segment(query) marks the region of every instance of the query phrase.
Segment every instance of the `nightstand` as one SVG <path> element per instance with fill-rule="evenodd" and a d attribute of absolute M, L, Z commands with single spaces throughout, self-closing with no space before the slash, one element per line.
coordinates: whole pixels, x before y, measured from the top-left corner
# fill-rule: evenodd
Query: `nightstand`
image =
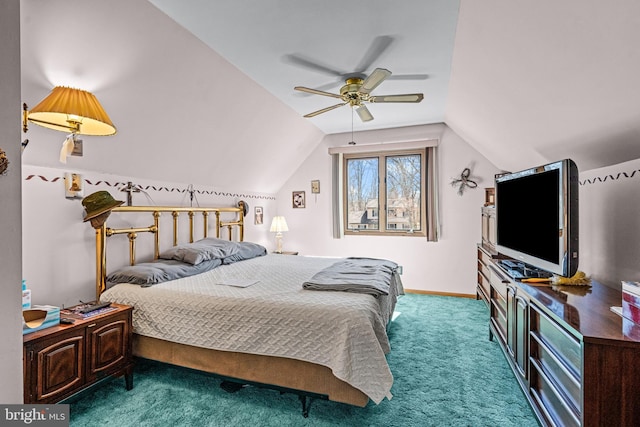
<path fill-rule="evenodd" d="M 132 307 L 118 304 L 112 304 L 115 310 L 84 319 L 75 319 L 73 324 L 62 324 L 23 335 L 24 403 L 44 404 L 58 402 L 109 376 L 124 376 L 127 391 L 133 388 L 132 323 Z"/>
<path fill-rule="evenodd" d="M 281 252 L 273 252 L 274 254 L 287 255 L 298 255 L 299 252 L 297 251 L 283 251 Z"/>

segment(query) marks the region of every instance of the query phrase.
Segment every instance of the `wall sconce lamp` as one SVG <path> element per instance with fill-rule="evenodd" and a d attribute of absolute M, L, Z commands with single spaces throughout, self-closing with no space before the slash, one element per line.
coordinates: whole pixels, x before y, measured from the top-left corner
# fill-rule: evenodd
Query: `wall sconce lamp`
<path fill-rule="evenodd" d="M 276 232 L 276 253 L 282 253 L 282 232 L 290 231 L 289 230 L 284 216 L 275 216 L 272 221 L 270 229 L 270 232 Z"/>
<path fill-rule="evenodd" d="M 26 102 L 23 106 L 23 132 L 28 132 L 28 122 L 59 131 L 67 132 L 71 134 L 64 143 L 61 153 L 61 161 L 66 162 L 66 156 L 71 153 L 76 135 L 106 136 L 116 134 L 116 129 L 109 117 L 95 96 L 89 92 L 83 90 L 60 86 L 56 86 L 46 98 L 29 111 Z M 27 145 L 23 143 L 23 147 Z"/>

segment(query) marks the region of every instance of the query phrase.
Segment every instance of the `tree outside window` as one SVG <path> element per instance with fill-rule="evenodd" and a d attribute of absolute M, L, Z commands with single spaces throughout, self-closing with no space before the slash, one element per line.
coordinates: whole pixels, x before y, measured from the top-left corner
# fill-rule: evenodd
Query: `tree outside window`
<path fill-rule="evenodd" d="M 423 189 L 425 185 L 425 151 L 418 150 L 410 152 L 397 152 L 371 153 L 345 156 L 345 186 L 344 190 L 345 200 L 345 231 L 364 234 L 411 234 L 424 235 L 424 227 L 425 203 L 423 195 Z"/>

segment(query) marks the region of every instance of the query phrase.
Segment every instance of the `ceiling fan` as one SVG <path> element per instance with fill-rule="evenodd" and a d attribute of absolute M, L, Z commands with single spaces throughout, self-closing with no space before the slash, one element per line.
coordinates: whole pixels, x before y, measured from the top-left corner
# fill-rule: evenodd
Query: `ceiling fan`
<path fill-rule="evenodd" d="M 299 91 L 341 99 L 341 103 L 304 115 L 305 118 L 313 117 L 340 107 L 345 105 L 349 105 L 354 108 L 363 122 L 373 120 L 373 116 L 365 105 L 366 102 L 377 103 L 418 103 L 422 101 L 424 97 L 422 93 L 391 95 L 374 96 L 370 93 L 392 74 L 389 70 L 381 68 L 377 68 L 366 78 L 359 76 L 346 77 L 345 85 L 341 87 L 340 94 L 337 94 L 300 86 L 296 86 L 294 89 Z"/>

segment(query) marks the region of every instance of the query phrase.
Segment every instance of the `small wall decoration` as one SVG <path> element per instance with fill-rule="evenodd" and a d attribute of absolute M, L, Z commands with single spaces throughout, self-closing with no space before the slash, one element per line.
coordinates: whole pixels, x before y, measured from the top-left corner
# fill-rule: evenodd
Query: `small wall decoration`
<path fill-rule="evenodd" d="M 470 168 L 466 168 L 461 172 L 460 178 L 456 178 L 452 179 L 451 186 L 458 186 L 458 193 L 461 197 L 466 188 L 471 188 L 473 189 L 477 187 L 477 183 L 470 179 L 471 172 Z"/>
<path fill-rule="evenodd" d="M 84 198 L 84 192 L 82 175 L 74 173 L 65 173 L 64 179 L 65 187 L 65 197 L 71 199 L 80 198 Z"/>
<path fill-rule="evenodd" d="M 495 188 L 489 187 L 491 188 L 485 188 L 485 202 L 484 206 L 493 206 L 495 203 Z"/>
<path fill-rule="evenodd" d="M 318 180 L 312 180 L 311 183 L 311 192 L 314 194 L 319 194 L 320 192 L 320 181 Z"/>
<path fill-rule="evenodd" d="M 262 225 L 263 223 L 263 208 L 258 206 L 257 205 L 254 209 L 254 221 L 256 225 Z"/>
<path fill-rule="evenodd" d="M 293 191 L 292 194 L 292 202 L 293 208 L 305 208 L 305 192 L 303 191 Z"/>
<path fill-rule="evenodd" d="M 6 154 L 1 148 L 0 151 L 0 175 L 4 175 L 6 173 L 9 163 L 7 156 L 6 158 Z"/>

